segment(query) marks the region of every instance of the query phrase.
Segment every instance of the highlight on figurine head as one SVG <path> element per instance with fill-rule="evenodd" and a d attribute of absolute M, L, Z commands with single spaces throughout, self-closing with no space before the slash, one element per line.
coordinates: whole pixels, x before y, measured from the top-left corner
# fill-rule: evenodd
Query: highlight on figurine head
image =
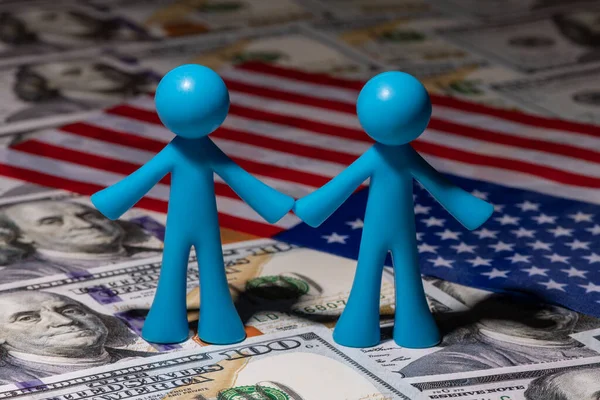
<path fill-rule="evenodd" d="M 390 71 L 379 74 L 370 79 L 363 87 L 358 97 L 357 104 L 357 114 L 361 125 L 367 134 L 376 141 L 386 145 L 400 145 L 405 144 L 417 138 L 425 129 L 430 120 L 432 109 L 430 98 L 424 86 L 414 77 L 406 73 L 395 71 Z"/>
<path fill-rule="evenodd" d="M 164 125 L 175 134 L 190 139 L 199 138 L 211 133 L 221 125 L 227 116 L 230 103 L 228 90 L 222 78 L 210 68 L 195 64 L 186 64 L 175 68 L 167 73 L 158 84 L 155 95 L 155 103 L 157 114 Z"/>

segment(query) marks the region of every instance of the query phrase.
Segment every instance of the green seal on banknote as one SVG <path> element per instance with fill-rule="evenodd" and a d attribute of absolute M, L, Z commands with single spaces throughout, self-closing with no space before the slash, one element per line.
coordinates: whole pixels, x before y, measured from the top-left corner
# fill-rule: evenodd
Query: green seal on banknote
<path fill-rule="evenodd" d="M 262 276 L 249 280 L 246 284 L 246 288 L 247 292 L 259 297 L 271 300 L 284 299 L 295 299 L 309 292 L 310 287 L 308 283 L 301 279 L 283 275 L 274 275 L 272 276 Z"/>
<path fill-rule="evenodd" d="M 219 394 L 218 400 L 246 400 L 250 399 L 263 400 L 289 400 L 290 398 L 287 394 L 280 390 L 275 388 L 262 386 L 258 387 L 253 385 L 248 386 L 241 386 L 228 389 Z"/>

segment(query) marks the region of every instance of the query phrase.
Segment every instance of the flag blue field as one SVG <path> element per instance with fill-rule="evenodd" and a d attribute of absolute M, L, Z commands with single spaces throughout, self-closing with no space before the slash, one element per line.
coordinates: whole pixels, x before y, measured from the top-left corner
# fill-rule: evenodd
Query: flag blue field
<path fill-rule="evenodd" d="M 415 213 L 419 254 L 422 274 L 428 275 L 471 286 L 498 291 L 505 291 L 534 296 L 544 301 L 560 304 L 575 310 L 600 317 L 600 206 L 459 177 L 451 176 L 452 181 L 473 194 L 494 204 L 496 213 L 480 228 L 469 232 L 434 200 L 430 194 L 416 182 L 414 186 Z M 276 236 L 280 240 L 354 259 L 357 259 L 368 189 L 362 189 L 354 194 L 326 221 L 317 229 L 301 224 Z M 389 255 L 385 265 L 392 266 Z"/>

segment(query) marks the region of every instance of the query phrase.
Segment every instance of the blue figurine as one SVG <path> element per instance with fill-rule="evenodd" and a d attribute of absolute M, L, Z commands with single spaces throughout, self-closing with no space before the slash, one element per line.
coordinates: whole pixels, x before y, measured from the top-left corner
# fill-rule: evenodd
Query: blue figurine
<path fill-rule="evenodd" d="M 440 342 L 440 334 L 427 303 L 421 280 L 417 249 L 412 192 L 412 178 L 416 179 L 461 223 L 470 230 L 475 229 L 485 222 L 493 213 L 493 206 L 455 186 L 426 162 L 408 143 L 423 133 L 431 117 L 432 107 L 428 92 L 416 78 L 401 72 L 385 72 L 370 79 L 361 90 L 357 102 L 357 113 L 361 126 L 376 143 L 346 169 L 321 188 L 296 202 L 294 208 L 295 213 L 310 226 L 317 227 L 343 203 L 364 180 L 371 178 L 356 273 L 347 304 L 334 330 L 334 339 L 337 343 L 351 347 L 370 347 L 380 342 L 379 313 L 380 291 L 383 267 L 387 253 L 391 251 L 394 266 L 396 298 L 394 340 L 398 345 L 409 348 L 422 348 L 434 346 Z"/>
<path fill-rule="evenodd" d="M 177 343 L 187 339 L 189 330 L 186 309 L 186 275 L 190 248 L 194 246 L 198 262 L 201 288 L 200 315 L 198 334 L 203 341 L 215 344 L 228 344 L 242 341 L 245 337 L 244 327 L 231 298 L 225 273 L 214 188 L 214 172 L 218 175 L 245 201 L 269 223 L 276 222 L 292 209 L 295 199 L 275 190 L 253 177 L 227 157 L 207 136 L 222 124 L 228 113 L 230 102 L 228 89 L 219 75 L 210 69 L 199 65 L 183 65 L 172 70 L 163 77 L 156 90 L 155 105 L 160 119 L 176 136 L 169 144 L 147 163 L 126 178 L 107 188 L 94 194 L 91 199 L 96 208 L 109 219 L 116 219 L 139 201 L 164 176 L 171 172 L 171 184 L 162 268 L 154 300 L 142 330 L 142 337 L 152 343 Z"/>

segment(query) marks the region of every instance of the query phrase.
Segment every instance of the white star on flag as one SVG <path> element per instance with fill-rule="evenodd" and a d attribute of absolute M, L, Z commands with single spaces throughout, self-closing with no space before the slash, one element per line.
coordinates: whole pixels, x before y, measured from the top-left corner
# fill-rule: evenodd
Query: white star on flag
<path fill-rule="evenodd" d="M 455 240 L 459 240 L 459 235 L 463 234 L 460 232 L 454 232 L 447 229 L 442 232 L 436 232 L 435 234 L 441 237 L 442 240 L 449 240 L 447 239 Z"/>
<path fill-rule="evenodd" d="M 364 223 L 362 219 L 361 219 L 358 218 L 353 221 L 349 221 L 345 223 L 348 225 L 350 225 L 353 230 L 356 229 L 360 229 L 364 227 Z"/>
<path fill-rule="evenodd" d="M 493 248 L 495 252 L 508 251 L 513 251 L 513 246 L 514 248 L 515 244 L 510 244 L 499 241 L 499 242 L 493 245 L 489 245 L 489 247 Z"/>
<path fill-rule="evenodd" d="M 487 238 L 491 238 L 495 239 L 497 234 L 500 232 L 496 231 L 492 231 L 485 228 L 484 228 L 471 232 L 476 235 L 481 239 Z"/>
<path fill-rule="evenodd" d="M 541 215 L 530 217 L 534 220 L 539 224 L 543 224 L 547 223 L 552 224 L 556 224 L 556 221 L 557 217 L 555 216 L 549 216 L 543 213 Z"/>
<path fill-rule="evenodd" d="M 568 275 L 568 277 L 575 277 L 586 278 L 585 274 L 589 271 L 579 270 L 573 267 L 569 268 L 571 269 L 561 269 L 561 271 L 567 273 Z"/>
<path fill-rule="evenodd" d="M 439 256 L 435 259 L 429 259 L 428 261 L 433 263 L 433 266 L 436 267 L 444 267 L 453 268 L 451 264 L 454 263 L 454 260 L 447 260 Z"/>
<path fill-rule="evenodd" d="M 551 232 L 555 237 L 568 236 L 572 236 L 573 229 L 567 229 L 560 226 L 555 227 L 557 228 L 552 229 L 548 229 L 548 232 Z"/>
<path fill-rule="evenodd" d="M 544 257 L 548 258 L 552 262 L 560 262 L 568 264 L 569 263 L 568 260 L 570 257 L 566 256 L 562 256 L 555 253 L 551 254 L 553 255 L 544 255 Z"/>
<path fill-rule="evenodd" d="M 593 215 L 591 214 L 585 214 L 579 211 L 575 214 L 571 214 L 570 213 L 569 218 L 571 218 L 576 222 L 592 222 L 592 219 Z"/>
<path fill-rule="evenodd" d="M 520 218 L 518 217 L 511 216 L 507 214 L 505 214 L 501 217 L 495 218 L 495 220 L 499 222 L 502 225 L 518 225 Z"/>
<path fill-rule="evenodd" d="M 550 271 L 547 269 L 541 269 L 537 267 L 533 266 L 531 268 L 523 269 L 520 270 L 527 272 L 529 276 L 539 275 L 546 276 L 547 276 L 547 271 Z"/>
<path fill-rule="evenodd" d="M 586 228 L 586 231 L 588 231 L 593 235 L 599 235 L 600 233 L 600 225 L 596 224 L 591 228 Z"/>
<path fill-rule="evenodd" d="M 539 208 L 540 204 L 538 203 L 534 203 L 527 201 L 522 202 L 524 203 L 519 203 L 515 205 L 520 208 L 522 212 L 529 211 L 539 211 Z"/>
<path fill-rule="evenodd" d="M 565 243 L 565 245 L 570 247 L 572 249 L 570 250 L 582 249 L 589 250 L 589 246 L 590 242 L 582 242 L 576 239 L 573 242 Z"/>
<path fill-rule="evenodd" d="M 456 250 L 458 254 L 459 253 L 468 252 L 468 253 L 472 253 L 476 252 L 473 250 L 478 246 L 472 245 L 467 245 L 466 243 L 462 242 L 458 245 L 456 245 L 450 246 L 450 247 Z"/>
<path fill-rule="evenodd" d="M 520 262 L 530 263 L 530 262 L 529 258 L 532 257 L 528 255 L 524 255 L 517 253 L 514 254 L 514 255 L 510 257 L 507 257 L 505 258 L 511 261 L 511 263 L 515 263 Z"/>
<path fill-rule="evenodd" d="M 488 276 L 489 279 L 497 278 L 498 277 L 505 278 L 509 277 L 506 275 L 511 271 L 507 270 L 499 270 L 495 268 L 493 268 L 492 271 L 480 274 L 483 275 Z"/>
<path fill-rule="evenodd" d="M 547 286 L 546 287 L 546 289 L 549 290 L 555 289 L 556 290 L 565 291 L 564 286 L 567 286 L 567 284 L 564 284 L 556 282 L 552 279 L 551 279 L 547 282 L 537 282 L 541 285 Z"/>
<path fill-rule="evenodd" d="M 536 242 L 526 243 L 526 245 L 532 247 L 533 250 L 546 250 L 551 251 L 551 244 L 549 243 L 542 242 L 538 240 L 534 241 Z"/>
<path fill-rule="evenodd" d="M 475 257 L 477 258 L 465 260 L 473 265 L 472 266 L 472 267 L 485 266 L 491 266 L 492 259 L 484 259 L 479 256 Z"/>
<path fill-rule="evenodd" d="M 588 256 L 582 256 L 582 258 L 587 259 L 590 264 L 598 262 L 600 262 L 600 255 L 597 254 L 593 252 Z"/>
<path fill-rule="evenodd" d="M 526 237 L 530 238 L 534 238 L 535 230 L 529 230 L 522 227 L 521 227 L 517 230 L 513 230 L 510 232 L 514 234 L 518 237 L 516 238 Z"/>
<path fill-rule="evenodd" d="M 489 194 L 485 192 L 482 192 L 478 190 L 475 190 L 471 192 L 472 195 L 479 198 L 483 200 L 487 200 Z"/>
<path fill-rule="evenodd" d="M 334 232 L 332 234 L 328 235 L 323 235 L 322 237 L 327 240 L 327 243 L 337 243 L 346 244 L 346 240 L 350 236 L 346 235 L 340 235 Z"/>
<path fill-rule="evenodd" d="M 433 253 L 437 253 L 437 248 L 440 246 L 432 246 L 426 243 L 423 243 L 417 246 L 418 248 L 419 253 L 429 252 Z"/>
<path fill-rule="evenodd" d="M 581 287 L 586 289 L 586 293 L 596 292 L 600 292 L 600 285 L 593 284 L 592 282 L 588 282 L 588 284 L 586 285 L 578 285 Z"/>
<path fill-rule="evenodd" d="M 421 221 L 425 223 L 427 226 L 428 227 L 436 226 L 443 227 L 445 220 L 443 219 L 439 219 L 432 216 L 433 217 L 431 217 L 427 219 L 422 219 Z"/>
<path fill-rule="evenodd" d="M 431 207 L 425 207 L 419 204 L 416 204 L 414 207 L 414 213 L 415 215 L 420 214 L 429 214 Z"/>
<path fill-rule="evenodd" d="M 502 212 L 505 206 L 506 205 L 494 204 L 493 203 L 494 212 Z"/>

